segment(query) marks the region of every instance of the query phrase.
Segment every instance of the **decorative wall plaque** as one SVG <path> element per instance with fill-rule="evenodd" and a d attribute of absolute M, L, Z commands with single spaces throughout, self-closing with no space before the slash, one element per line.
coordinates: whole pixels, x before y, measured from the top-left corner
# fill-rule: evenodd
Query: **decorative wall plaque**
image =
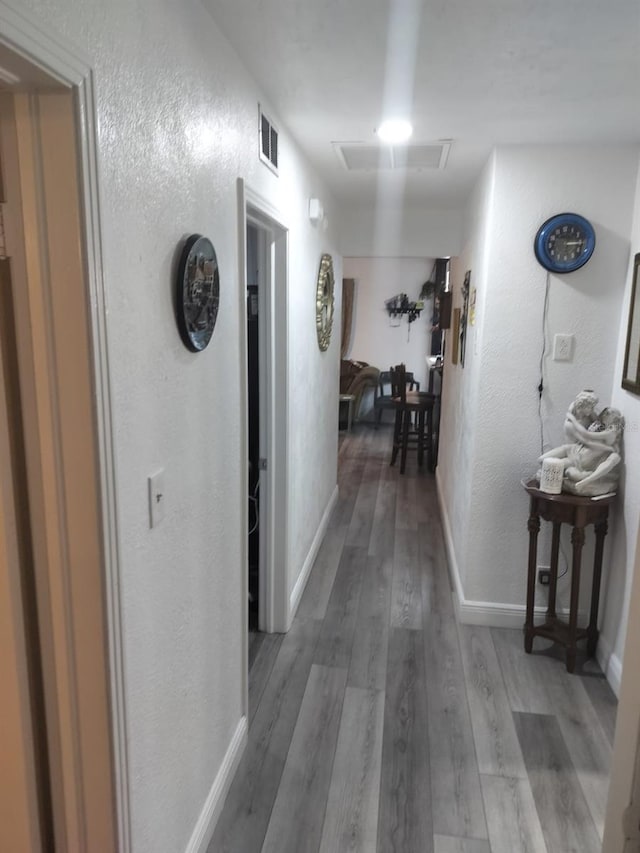
<path fill-rule="evenodd" d="M 219 302 L 219 272 L 215 250 L 210 240 L 203 236 L 194 233 L 186 241 L 179 261 L 177 280 L 177 321 L 182 339 L 186 347 L 195 352 L 204 350 L 212 337 L 217 317 Z"/>
<path fill-rule="evenodd" d="M 334 309 L 334 275 L 331 254 L 322 254 L 318 277 L 316 297 L 316 321 L 318 344 L 321 351 L 327 351 L 330 342 Z"/>

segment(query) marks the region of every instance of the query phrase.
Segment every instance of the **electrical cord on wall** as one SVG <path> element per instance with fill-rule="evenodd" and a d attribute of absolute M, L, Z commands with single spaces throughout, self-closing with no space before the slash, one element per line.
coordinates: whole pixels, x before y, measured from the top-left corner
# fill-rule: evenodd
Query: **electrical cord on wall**
<path fill-rule="evenodd" d="M 547 271 L 544 303 L 542 319 L 542 345 L 539 368 L 540 379 L 538 387 L 538 413 L 540 428 L 540 454 L 544 454 L 544 421 L 542 411 L 542 399 L 544 388 L 544 361 L 547 349 L 547 323 L 549 302 L 550 280 L 550 273 Z"/>
<path fill-rule="evenodd" d="M 544 454 L 544 420 L 542 412 L 542 400 L 545 383 L 545 376 L 544 361 L 547 350 L 547 325 L 549 304 L 550 282 L 550 272 L 547 272 L 546 278 L 544 302 L 542 320 L 542 347 L 540 356 L 539 369 L 540 380 L 538 387 L 538 413 L 540 428 L 540 455 Z M 564 577 L 568 573 L 569 563 L 562 542 L 559 543 L 561 556 L 564 563 L 564 570 L 558 574 L 557 579 Z"/>
<path fill-rule="evenodd" d="M 258 494 L 260 479 L 259 481 L 259 477 L 255 485 L 254 490 L 252 495 L 249 495 L 249 500 L 253 505 L 255 516 L 255 520 L 254 524 L 249 531 L 248 534 L 249 535 L 253 534 L 257 529 L 259 525 L 259 517 Z"/>

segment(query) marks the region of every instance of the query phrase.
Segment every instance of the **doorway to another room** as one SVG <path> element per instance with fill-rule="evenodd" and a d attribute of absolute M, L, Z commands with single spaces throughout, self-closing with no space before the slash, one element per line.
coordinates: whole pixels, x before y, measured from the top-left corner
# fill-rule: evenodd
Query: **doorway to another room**
<path fill-rule="evenodd" d="M 246 430 L 246 467 L 243 478 L 247 492 L 244 501 L 244 593 L 247 604 L 247 620 L 244 630 L 244 708 L 250 719 L 250 671 L 255 658 L 270 644 L 265 642 L 268 633 L 285 633 L 289 628 L 290 610 L 288 580 L 288 486 L 287 482 L 288 404 L 288 312 L 287 301 L 288 279 L 288 232 L 277 209 L 238 179 L 238 219 L 240 295 L 245 316 L 244 338 L 240 344 L 240 356 L 245 363 L 243 380 L 245 409 L 242 420 Z"/>
<path fill-rule="evenodd" d="M 250 635 L 259 630 L 260 571 L 260 475 L 261 462 L 260 445 L 260 405 L 261 401 L 260 386 L 261 361 L 260 357 L 261 339 L 261 321 L 259 291 L 261 267 L 264 273 L 264 265 L 260 263 L 260 251 L 264 243 L 264 234 L 254 225 L 248 222 L 246 232 L 247 260 L 247 399 L 248 429 L 248 479 L 249 485 L 248 502 L 248 622 Z"/>

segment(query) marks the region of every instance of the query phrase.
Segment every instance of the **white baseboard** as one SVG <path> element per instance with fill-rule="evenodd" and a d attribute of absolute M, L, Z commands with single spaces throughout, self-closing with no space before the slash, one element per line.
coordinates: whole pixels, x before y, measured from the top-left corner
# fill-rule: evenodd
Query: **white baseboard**
<path fill-rule="evenodd" d="M 293 620 L 312 569 L 319 549 L 324 537 L 332 511 L 337 501 L 339 492 L 337 483 L 334 489 L 325 509 L 319 525 L 299 575 L 290 596 L 289 615 L 289 624 Z"/>
<path fill-rule="evenodd" d="M 454 593 L 454 606 L 459 623 L 492 627 L 522 628 L 525 620 L 525 607 L 520 605 L 502 604 L 491 602 L 469 600 L 465 598 L 462 583 L 456 558 L 450 521 L 442 493 L 438 467 L 436 470 L 436 477 L 437 493 L 445 541 L 448 569 Z"/>
<path fill-rule="evenodd" d="M 492 627 L 515 628 L 520 629 L 524 626 L 525 618 L 525 608 L 521 606 L 475 601 L 465 599 L 461 602 L 457 602 L 456 608 L 459 621 L 464 624 Z"/>
<path fill-rule="evenodd" d="M 463 624 L 477 625 L 491 627 L 522 628 L 525 620 L 525 607 L 521 605 L 504 604 L 500 603 L 469 600 L 465 598 L 454 548 L 451 526 L 446 506 L 443 499 L 437 468 L 436 477 L 438 501 L 440 510 L 445 541 L 448 568 L 454 592 L 454 605 L 458 621 Z"/>
<path fill-rule="evenodd" d="M 443 527 L 449 573 L 454 591 L 454 605 L 459 623 L 489 627 L 520 628 L 524 626 L 526 609 L 525 605 L 481 601 L 466 599 L 464 593 L 454 549 L 452 531 L 446 506 L 443 499 L 439 477 L 436 468 L 436 480 L 438 500 Z M 535 607 L 535 614 L 544 614 L 546 610 L 542 607 Z M 566 614 L 561 609 L 560 614 Z"/>
<path fill-rule="evenodd" d="M 453 544 L 453 538 L 448 514 L 442 493 L 440 474 L 440 469 L 436 466 L 436 490 L 444 534 L 448 569 L 454 592 L 454 603 L 456 610 L 456 615 L 460 618 L 460 602 L 464 600 L 463 591 Z"/>
<path fill-rule="evenodd" d="M 205 853 L 210 842 L 227 794 L 245 748 L 247 741 L 248 724 L 247 717 L 243 716 L 240 720 L 206 800 L 184 853 Z"/>
<path fill-rule="evenodd" d="M 619 697 L 622 672 L 622 663 L 619 657 L 615 654 L 607 641 L 601 635 L 598 640 L 598 644 L 596 652 L 596 658 L 608 682 L 616 696 Z"/>

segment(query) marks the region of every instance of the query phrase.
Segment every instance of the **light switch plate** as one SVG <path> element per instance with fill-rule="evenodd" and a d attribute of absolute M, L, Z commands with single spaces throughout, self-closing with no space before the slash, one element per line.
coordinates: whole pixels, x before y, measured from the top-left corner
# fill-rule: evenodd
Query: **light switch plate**
<path fill-rule="evenodd" d="M 150 527 L 154 528 L 161 522 L 165 515 L 165 508 L 166 500 L 164 484 L 164 469 L 161 469 L 148 478 L 149 519 Z"/>
<path fill-rule="evenodd" d="M 571 334 L 556 334 L 554 337 L 553 356 L 553 360 L 558 361 L 571 361 L 573 353 L 574 336 Z"/>

